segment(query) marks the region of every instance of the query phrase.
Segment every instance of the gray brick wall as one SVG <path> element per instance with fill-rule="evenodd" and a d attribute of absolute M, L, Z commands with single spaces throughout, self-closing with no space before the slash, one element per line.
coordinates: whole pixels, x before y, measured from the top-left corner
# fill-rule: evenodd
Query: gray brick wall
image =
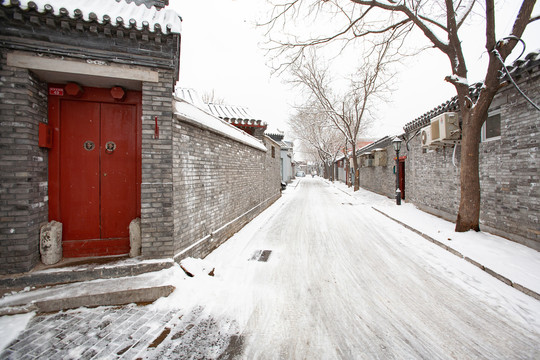
<path fill-rule="evenodd" d="M 540 160 L 539 153 L 540 131 L 540 114 L 518 94 L 512 86 L 508 85 L 497 94 L 489 111 L 500 110 L 501 116 L 501 138 L 481 143 L 479 152 L 480 156 L 481 207 L 480 222 L 483 229 L 540 250 L 540 228 L 538 215 L 540 211 Z M 423 152 L 420 147 L 419 136 L 410 142 L 411 148 L 406 165 L 407 199 L 421 208 L 454 221 L 457 215 L 460 197 L 459 170 L 460 146 L 457 147 L 455 168 L 452 163 L 452 148 Z M 538 72 L 534 75 L 518 82 L 522 90 L 536 101 L 540 103 L 540 93 L 539 76 Z"/>
<path fill-rule="evenodd" d="M 47 151 L 38 147 L 38 122 L 47 122 L 47 91 L 45 83 L 41 83 L 27 69 L 6 67 L 6 53 L 15 50 L 41 54 L 45 57 L 70 59 L 74 61 L 101 60 L 107 62 L 142 66 L 159 72 L 159 83 L 143 83 L 143 104 L 141 212 L 143 230 L 143 255 L 150 257 L 159 256 L 173 256 L 172 173 L 171 96 L 178 73 L 180 36 L 122 27 L 115 27 L 110 24 L 72 19 L 66 16 L 56 16 L 31 9 L 22 11 L 17 5 L 1 4 L 0 9 L 2 42 L 0 46 L 0 132 L 1 179 L 0 190 L 0 273 L 16 273 L 29 270 L 39 261 L 39 228 L 48 218 L 47 184 L 48 178 L 48 162 Z M 158 116 L 161 130 L 160 139 L 153 140 L 154 116 Z M 84 87 L 85 79 L 78 77 Z"/>
<path fill-rule="evenodd" d="M 172 120 L 172 100 L 173 84 L 171 80 L 173 76 L 172 72 L 161 70 L 159 74 L 160 83 L 143 83 L 142 95 L 143 101 L 142 152 L 141 211 L 142 255 L 146 257 L 172 257 L 174 252 L 173 225 L 173 143 Z M 156 115 L 158 119 L 159 138 L 154 140 L 155 120 Z"/>
<path fill-rule="evenodd" d="M 279 146 L 269 138 L 264 138 L 268 151 L 264 152 L 213 132 L 176 119 L 173 123 L 173 139 L 174 225 L 175 251 L 178 260 L 187 256 L 204 257 L 236 232 L 250 220 L 268 206 L 280 196 Z M 275 147 L 275 157 L 272 158 L 271 146 Z"/>
<path fill-rule="evenodd" d="M 46 84 L 42 83 L 27 70 L 6 66 L 6 52 L 0 48 L 0 208 L 0 274 L 18 273 L 30 270 L 39 261 L 39 227 L 47 222 L 48 212 L 47 184 L 48 180 L 47 167 L 48 161 L 47 150 L 38 147 L 38 128 L 40 122 L 47 122 L 47 91 Z"/>
<path fill-rule="evenodd" d="M 139 30 L 122 26 L 115 27 L 108 23 L 103 23 L 96 21 L 85 21 L 72 19 L 67 16 L 56 16 L 30 9 L 23 11 L 16 6 L 1 4 L 0 9 L 0 15 L 2 22 L 0 29 L 0 35 L 9 39 L 0 45 L 15 50 L 26 50 L 30 48 L 42 53 L 80 58 L 154 67 L 169 68 L 175 70 L 175 79 L 178 75 L 180 36 L 146 30 Z M 127 24 L 130 19 L 123 19 Z M 112 57 L 110 52 L 115 52 Z M 53 3 L 53 7 L 58 6 Z"/>
<path fill-rule="evenodd" d="M 360 186 L 365 189 L 391 198 L 395 198 L 395 183 L 396 175 L 394 174 L 395 158 L 395 152 L 391 145 L 386 148 L 386 166 L 362 166 L 360 169 Z M 407 155 L 404 143 L 400 152 L 400 157 L 406 155 Z M 407 196 L 408 180 L 406 176 L 406 182 L 405 195 Z"/>
<path fill-rule="evenodd" d="M 447 147 L 434 150 L 425 150 L 421 149 L 420 134 L 409 142 L 410 150 L 406 162 L 405 168 L 406 174 L 407 201 L 412 202 L 422 208 L 427 207 L 442 213 L 438 215 L 451 214 L 457 214 L 460 196 L 460 186 L 459 182 L 460 170 L 460 146 L 456 147 L 455 160 L 456 167 L 453 163 L 453 147 Z M 455 216 L 444 216 L 455 222 Z"/>

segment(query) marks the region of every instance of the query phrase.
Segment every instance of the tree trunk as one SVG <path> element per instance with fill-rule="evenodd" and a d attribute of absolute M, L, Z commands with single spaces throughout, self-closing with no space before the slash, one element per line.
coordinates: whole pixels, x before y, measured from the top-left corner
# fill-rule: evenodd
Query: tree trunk
<path fill-rule="evenodd" d="M 480 207 L 479 157 L 479 147 L 482 125 L 486 119 L 481 117 L 487 117 L 487 110 L 485 115 L 477 108 L 472 108 L 474 109 L 462 112 L 463 119 L 463 132 L 461 144 L 461 156 L 460 175 L 461 193 L 460 202 L 455 231 L 460 232 L 465 232 L 471 230 L 480 231 L 479 225 Z"/>
<path fill-rule="evenodd" d="M 346 156 L 344 160 L 344 166 L 345 170 L 346 182 L 347 186 L 350 187 L 352 186 L 352 179 L 350 175 L 350 161 Z"/>

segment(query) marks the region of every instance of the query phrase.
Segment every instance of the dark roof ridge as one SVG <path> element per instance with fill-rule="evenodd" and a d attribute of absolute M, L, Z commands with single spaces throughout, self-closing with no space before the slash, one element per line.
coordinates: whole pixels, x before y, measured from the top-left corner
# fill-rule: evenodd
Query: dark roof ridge
<path fill-rule="evenodd" d="M 153 33 L 166 35 L 181 32 L 181 18 L 174 10 L 154 7 L 148 8 L 144 5 L 126 1 L 95 1 L 86 3 L 80 0 L 61 1 L 57 2 L 51 1 L 46 2 L 41 1 L 37 2 L 29 0 L 0 0 L 1 7 L 19 10 L 15 16 L 15 20 L 24 20 L 21 16 L 25 14 L 56 19 L 58 21 L 69 19 L 79 23 L 89 24 L 96 23 L 102 26 L 110 26 L 127 30 L 146 31 Z M 107 5 L 99 8 L 100 2 Z"/>
<path fill-rule="evenodd" d="M 423 127 L 427 126 L 432 118 L 446 112 L 455 112 L 459 111 L 458 97 L 455 95 L 450 99 L 425 113 L 413 120 L 405 124 L 403 128 L 405 132 L 411 132 Z M 540 49 L 527 54 L 524 59 L 518 59 L 511 65 L 507 67 L 511 76 L 515 79 L 518 79 L 525 74 L 529 73 L 537 67 L 540 67 Z M 484 84 L 483 82 L 478 82 L 469 86 L 469 95 L 473 101 L 476 101 Z M 501 73 L 500 79 L 501 83 L 508 81 L 508 75 L 505 73 Z"/>

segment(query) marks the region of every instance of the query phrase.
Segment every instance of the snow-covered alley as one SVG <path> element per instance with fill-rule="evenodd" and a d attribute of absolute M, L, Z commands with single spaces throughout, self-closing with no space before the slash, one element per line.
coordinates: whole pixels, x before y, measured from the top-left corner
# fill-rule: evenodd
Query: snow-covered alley
<path fill-rule="evenodd" d="M 177 288 L 170 296 L 145 307 L 81 309 L 53 315 L 35 316 L 18 338 L 27 348 L 26 354 L 32 353 L 31 343 L 41 339 L 32 330 L 49 323 L 41 340 L 51 344 L 57 337 L 54 328 L 66 328 L 74 334 L 80 326 L 83 336 L 68 335 L 70 341 L 56 348 L 40 343 L 42 353 L 55 354 L 60 358 L 169 358 L 310 359 L 414 359 L 418 358 L 437 359 L 532 359 L 540 357 L 540 302 L 508 286 L 469 263 L 438 247 L 372 209 L 368 199 L 348 196 L 331 184 L 318 178 L 303 178 L 288 187 L 281 199 L 205 259 L 204 263 L 215 267 L 215 277 L 199 274 L 192 278 L 185 276 L 178 267 L 163 271 Z M 17 358 L 22 352 L 5 352 L 3 356 Z M 99 339 L 85 345 L 85 337 Z M 129 325 L 114 326 L 129 318 Z"/>
<path fill-rule="evenodd" d="M 296 359 L 371 358 L 537 358 L 540 353 L 539 338 L 540 303 L 518 292 L 372 210 L 369 204 L 348 197 L 330 185 L 318 179 L 304 178 L 270 211 L 244 229 L 245 233 L 228 242 L 209 257 L 226 281 L 247 287 L 236 292 L 245 313 L 240 320 L 244 342 L 243 358 L 292 358 Z M 256 250 L 272 250 L 268 262 L 245 262 Z"/>

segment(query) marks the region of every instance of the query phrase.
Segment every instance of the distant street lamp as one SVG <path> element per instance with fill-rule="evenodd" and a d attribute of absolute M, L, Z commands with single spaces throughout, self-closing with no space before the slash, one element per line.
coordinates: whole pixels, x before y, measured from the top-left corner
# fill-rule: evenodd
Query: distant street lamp
<path fill-rule="evenodd" d="M 396 178 L 396 205 L 401 205 L 401 191 L 399 185 L 399 154 L 401 147 L 402 141 L 396 136 L 392 142 L 393 147 L 396 153 L 396 163 L 395 167 L 396 171 L 395 170 Z"/>

